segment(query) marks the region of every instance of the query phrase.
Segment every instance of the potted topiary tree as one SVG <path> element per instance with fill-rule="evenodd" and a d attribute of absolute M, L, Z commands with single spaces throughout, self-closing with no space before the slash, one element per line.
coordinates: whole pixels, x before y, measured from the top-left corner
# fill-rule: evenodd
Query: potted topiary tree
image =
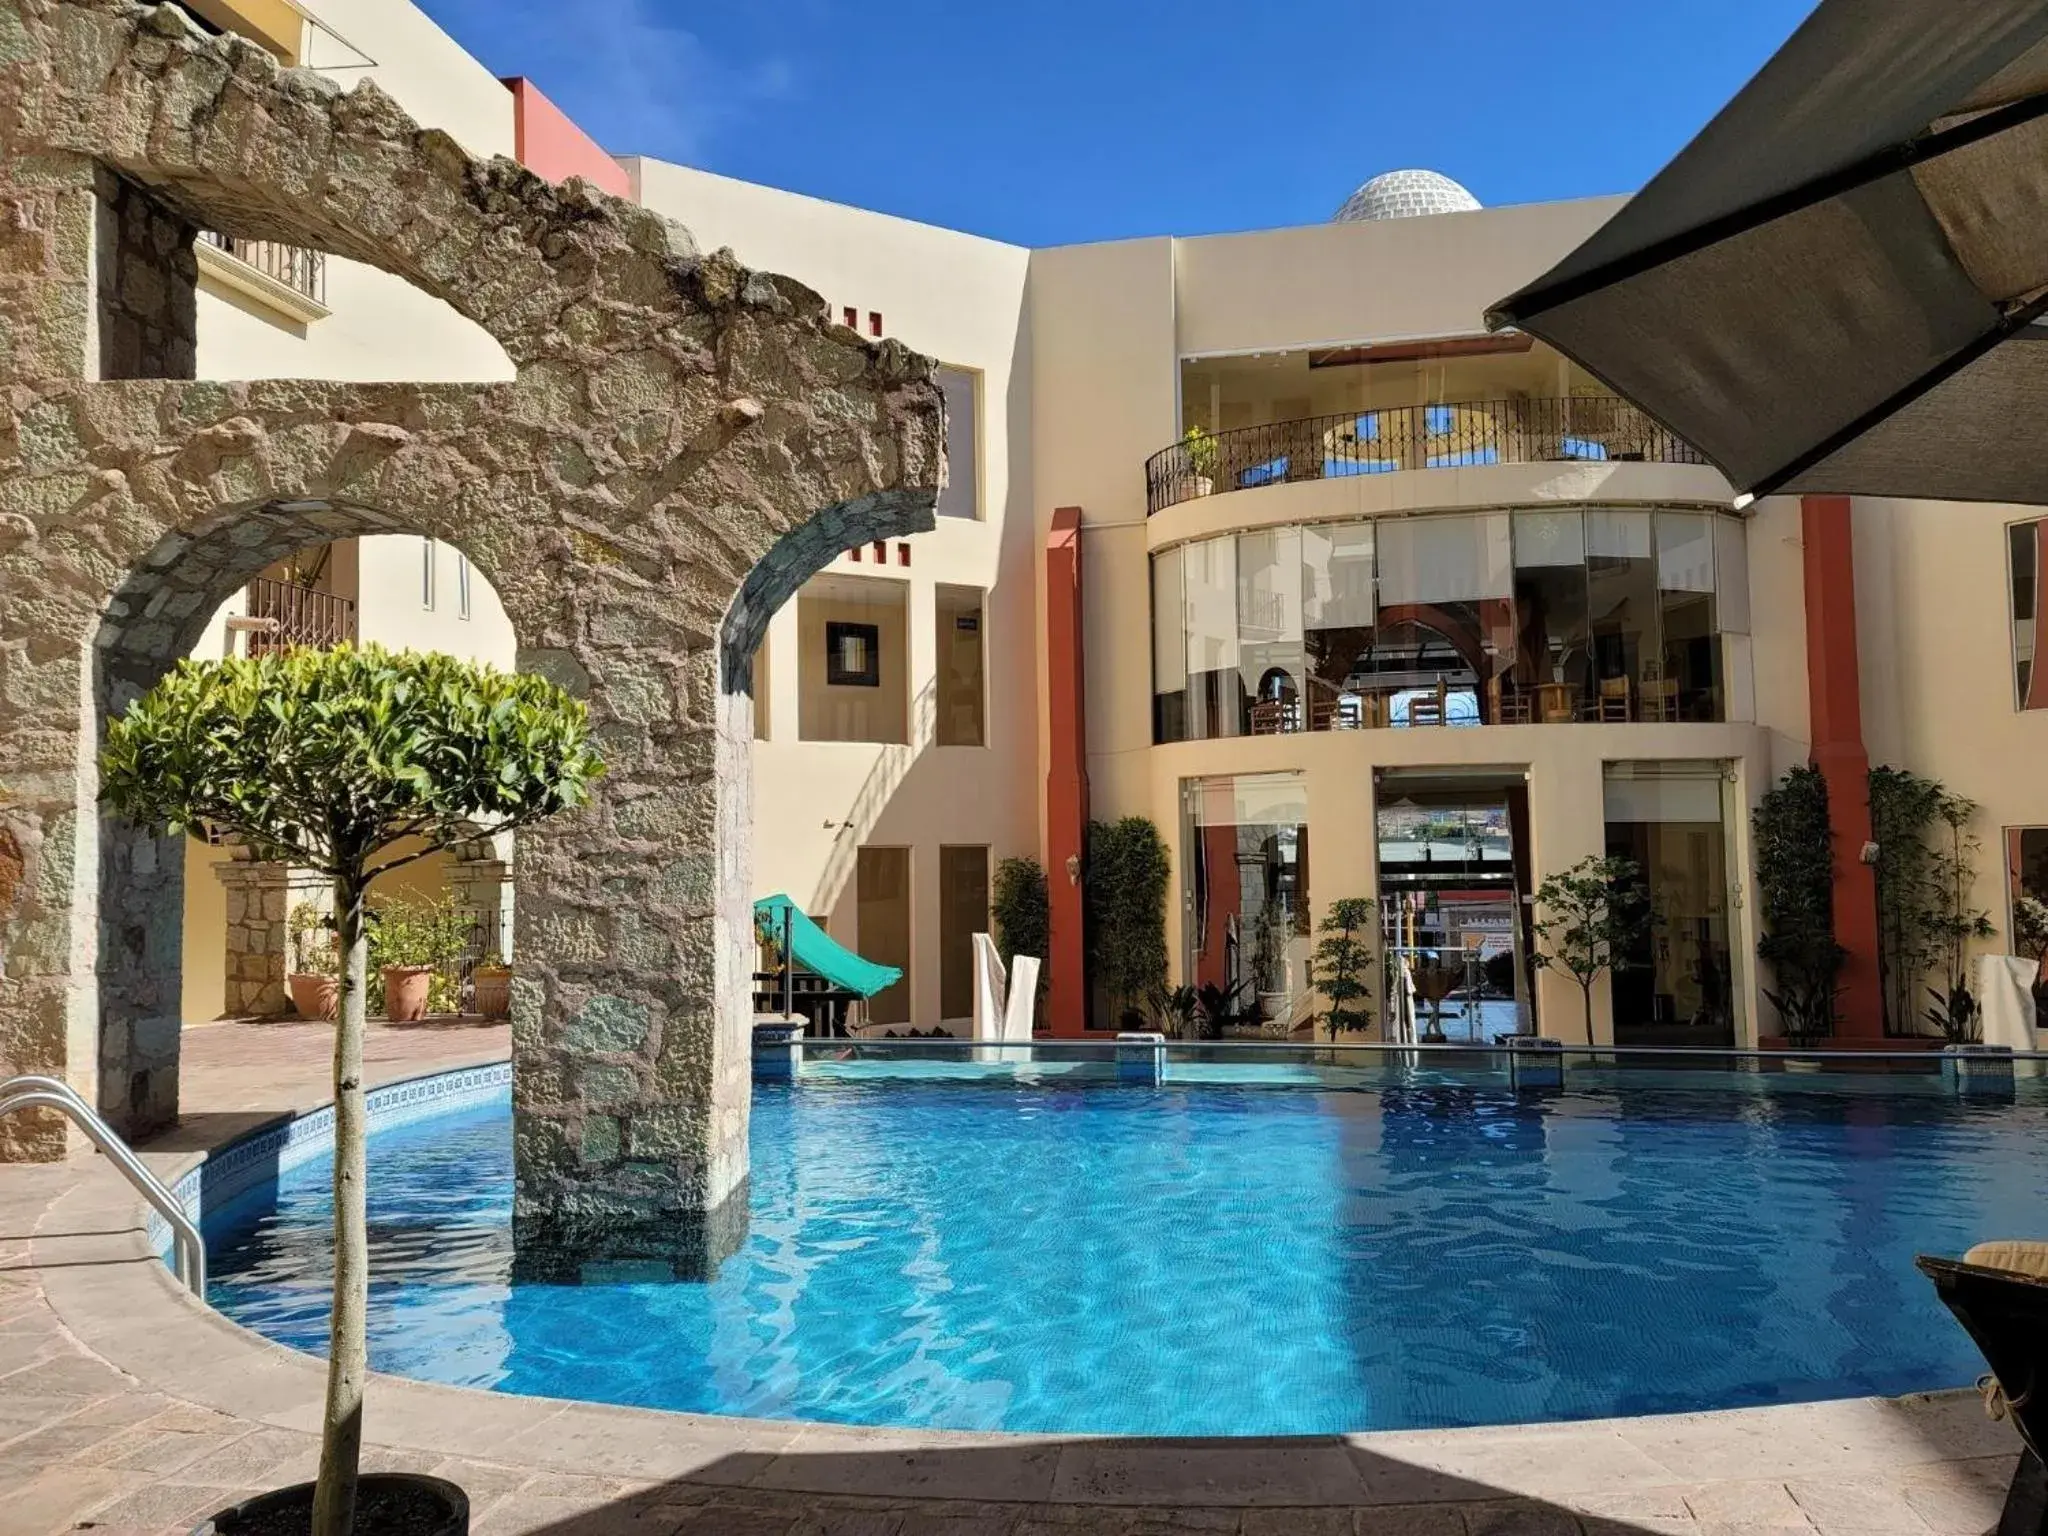
<path fill-rule="evenodd" d="M 1806 764 L 1792 769 L 1764 795 L 1753 817 L 1755 881 L 1764 933 L 1758 944 L 1758 956 L 1770 966 L 1775 986 L 1762 991 L 1783 1022 L 1784 1037 L 1760 1041 L 1764 1047 L 1811 1047 L 1832 1035 L 1838 1016 L 1838 977 L 1847 952 L 1835 939 L 1833 920 L 1833 844 L 1826 781 L 1818 769 Z"/>
<path fill-rule="evenodd" d="M 1639 865 L 1625 857 L 1587 857 L 1542 881 L 1534 898 L 1540 915 L 1534 926 L 1539 946 L 1534 960 L 1539 967 L 1558 970 L 1569 976 L 1581 989 L 1586 1044 L 1592 1044 L 1591 992 L 1602 973 L 1627 969 L 1633 964 L 1629 952 L 1649 934 L 1654 918 Z"/>
<path fill-rule="evenodd" d="M 1219 443 L 1216 437 L 1206 432 L 1198 425 L 1191 425 L 1185 432 L 1183 442 L 1193 484 L 1194 495 L 1200 497 L 1212 494 L 1219 455 Z"/>
<path fill-rule="evenodd" d="M 267 1494 L 214 1517 L 218 1529 L 348 1536 L 360 1512 L 365 1527 L 440 1536 L 467 1529 L 467 1500 L 452 1484 L 413 1475 L 360 1476 L 368 1282 L 363 1044 L 368 947 L 366 895 L 370 879 L 398 865 L 475 836 L 478 825 L 505 831 L 583 804 L 603 765 L 590 741 L 585 708 L 543 677 L 509 675 L 448 656 L 341 647 L 180 664 L 110 727 L 101 760 L 102 796 L 114 810 L 141 825 L 174 831 L 202 827 L 237 833 L 262 857 L 316 869 L 333 881 L 341 969 L 334 1067 L 334 1275 L 328 1373 L 318 1480 Z"/>
<path fill-rule="evenodd" d="M 1313 952 L 1313 983 L 1328 1005 L 1323 1019 L 1332 1042 L 1340 1033 L 1362 1031 L 1371 1025 L 1372 956 L 1368 938 L 1376 919 L 1376 904 L 1365 898 L 1344 898 L 1333 902 L 1319 925 L 1320 936 Z"/>

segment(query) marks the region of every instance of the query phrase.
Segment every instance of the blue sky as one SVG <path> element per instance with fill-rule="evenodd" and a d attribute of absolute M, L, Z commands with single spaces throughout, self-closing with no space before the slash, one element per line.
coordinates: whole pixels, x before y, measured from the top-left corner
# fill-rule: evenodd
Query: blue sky
<path fill-rule="evenodd" d="M 604 145 L 1013 241 L 1045 245 L 1158 233 L 1191 234 L 1322 221 L 1369 174 L 1412 164 L 1445 171 L 1490 205 L 1635 190 L 1681 146 L 1803 20 L 1814 0 L 1364 0 L 1310 5 L 1301 0 L 1026 0 L 573 0 L 421 0 L 437 21 L 498 74 L 526 74 Z"/>

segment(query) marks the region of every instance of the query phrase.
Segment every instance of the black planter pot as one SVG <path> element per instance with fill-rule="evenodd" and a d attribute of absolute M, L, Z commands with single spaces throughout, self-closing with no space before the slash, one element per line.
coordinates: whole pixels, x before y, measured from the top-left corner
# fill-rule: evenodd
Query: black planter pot
<path fill-rule="evenodd" d="M 415 1473 L 364 1474 L 359 1481 L 353 1536 L 468 1536 L 470 1503 L 461 1487 L 444 1480 Z M 269 1492 L 222 1510 L 194 1527 L 192 1536 L 302 1536 L 311 1530 L 315 1484 L 308 1482 Z"/>

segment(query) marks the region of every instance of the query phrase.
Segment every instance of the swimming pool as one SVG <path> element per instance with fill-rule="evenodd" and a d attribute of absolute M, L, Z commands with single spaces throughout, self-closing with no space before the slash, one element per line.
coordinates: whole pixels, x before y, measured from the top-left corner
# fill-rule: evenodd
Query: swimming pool
<path fill-rule="evenodd" d="M 504 1099 L 376 1133 L 371 1143 L 372 1360 L 381 1369 L 437 1382 L 681 1410 L 911 1427 L 1086 1433 L 1262 1435 L 1534 1421 L 1736 1406 L 1966 1385 L 1983 1367 L 1910 1262 L 1915 1251 L 1956 1252 L 1984 1236 L 2038 1233 L 2048 1208 L 2048 1089 L 2022 1081 L 2013 1104 L 1958 1103 L 1937 1079 L 1573 1070 L 1564 1093 L 1518 1095 L 1503 1081 L 1387 1071 L 1283 1086 L 1227 1081 L 1137 1087 L 1012 1076 L 824 1076 L 755 1087 L 750 1235 L 711 1283 L 512 1284 L 510 1110 Z M 207 1214 L 216 1306 L 259 1333 L 312 1352 L 324 1345 L 328 1279 L 326 1162 L 320 1159 Z"/>

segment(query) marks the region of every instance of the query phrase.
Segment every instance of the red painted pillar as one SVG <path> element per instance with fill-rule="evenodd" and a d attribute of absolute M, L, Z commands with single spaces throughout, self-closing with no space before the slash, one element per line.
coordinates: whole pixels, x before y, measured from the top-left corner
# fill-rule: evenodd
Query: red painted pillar
<path fill-rule="evenodd" d="M 1811 746 L 1811 761 L 1826 779 L 1834 844 L 1833 913 L 1836 939 L 1848 952 L 1840 977 L 1840 1038 L 1844 1044 L 1863 1044 L 1883 1037 L 1882 1005 L 1877 958 L 1877 919 L 1874 870 L 1862 862 L 1861 851 L 1871 838 L 1868 792 L 1869 758 L 1863 741 L 1850 497 L 1804 496 L 1801 504 Z"/>
<path fill-rule="evenodd" d="M 1053 1035 L 1081 1035 L 1087 1026 L 1087 991 L 1082 894 L 1078 881 L 1089 809 L 1086 761 L 1085 688 L 1080 508 L 1065 507 L 1054 510 L 1046 548 L 1049 769 L 1046 784 L 1046 870 L 1049 904 L 1047 1023 Z"/>

